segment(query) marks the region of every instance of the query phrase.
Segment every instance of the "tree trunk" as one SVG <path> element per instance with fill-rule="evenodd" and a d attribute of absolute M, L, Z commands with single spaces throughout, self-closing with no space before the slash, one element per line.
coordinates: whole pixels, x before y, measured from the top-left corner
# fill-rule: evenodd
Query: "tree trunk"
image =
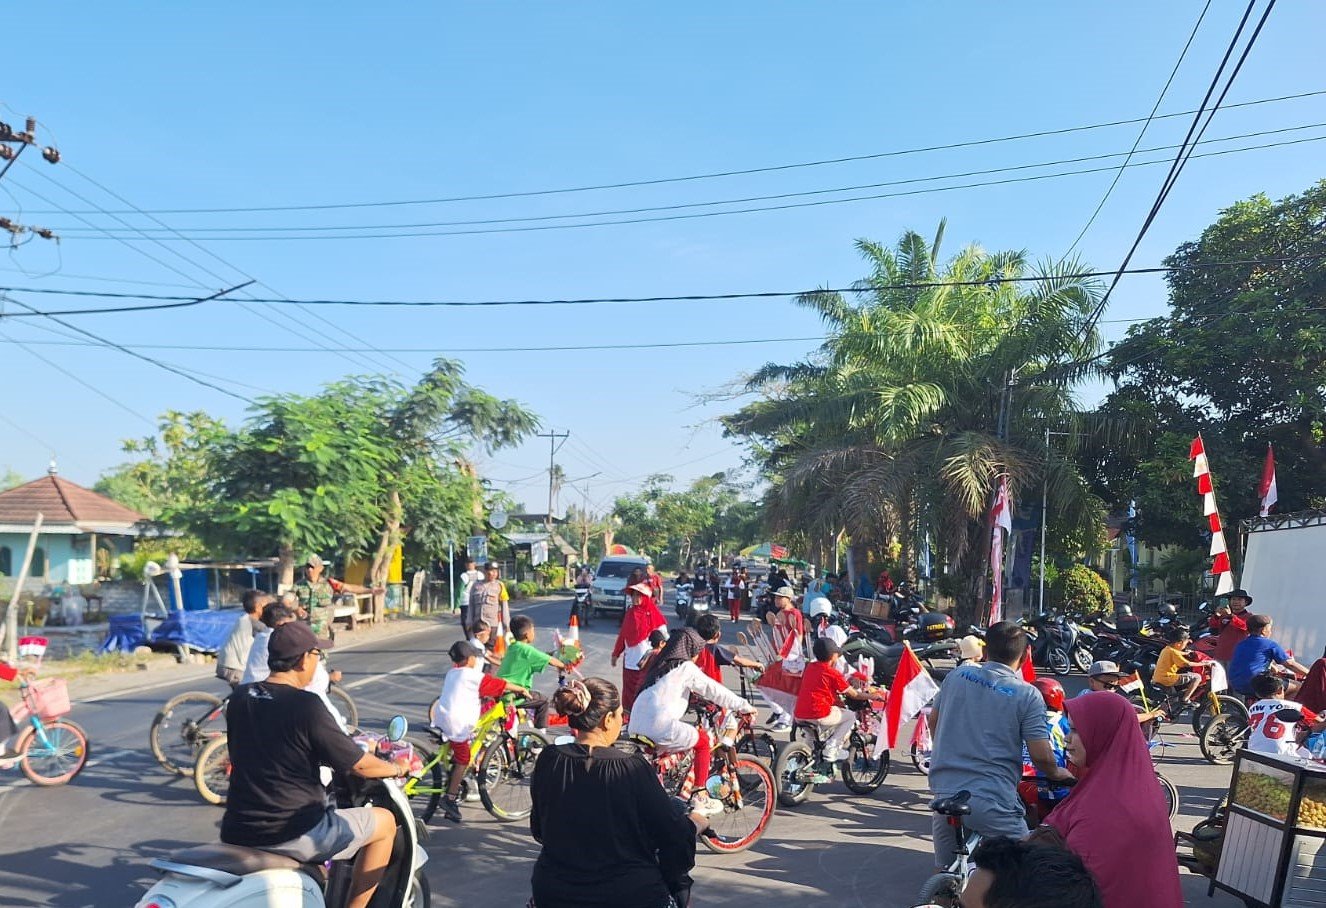
<path fill-rule="evenodd" d="M 289 589 L 294 583 L 295 557 L 293 547 L 290 543 L 281 543 L 279 550 L 279 585 L 281 590 Z"/>
<path fill-rule="evenodd" d="M 378 543 L 370 568 L 370 587 L 377 589 L 385 589 L 394 549 L 401 544 L 401 527 L 403 519 L 403 506 L 398 492 L 393 490 L 390 494 L 386 524 L 380 535 Z M 384 617 L 385 605 L 385 594 L 374 594 L 372 604 L 374 620 L 379 622 Z"/>

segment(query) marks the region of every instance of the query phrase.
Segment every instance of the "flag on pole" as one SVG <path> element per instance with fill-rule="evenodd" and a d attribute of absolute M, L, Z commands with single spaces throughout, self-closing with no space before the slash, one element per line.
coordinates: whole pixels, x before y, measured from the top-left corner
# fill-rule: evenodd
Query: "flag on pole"
<path fill-rule="evenodd" d="M 911 649 L 910 644 L 905 644 L 906 648 L 901 657 L 885 706 L 885 724 L 889 748 L 896 746 L 900 727 L 917 716 L 923 708 L 931 702 L 939 688 Z"/>
<path fill-rule="evenodd" d="M 1210 473 L 1209 462 L 1200 433 L 1191 443 L 1189 457 L 1194 463 L 1194 477 L 1197 481 L 1197 489 L 1203 500 L 1203 514 L 1207 518 L 1212 537 L 1210 552 L 1212 559 L 1211 571 L 1217 581 L 1215 596 L 1221 596 L 1233 591 L 1233 580 L 1230 561 Z M 1271 488 L 1274 489 L 1273 463 L 1271 465 Z"/>
<path fill-rule="evenodd" d="M 1012 507 L 1009 498 L 1007 474 L 1001 476 L 997 496 L 991 512 L 992 531 L 990 563 L 992 575 L 992 588 L 989 625 L 1002 620 L 1002 598 L 1004 570 L 1004 545 L 1005 533 L 1012 533 Z"/>
<path fill-rule="evenodd" d="M 1259 488 L 1260 510 L 1260 516 L 1266 517 L 1278 501 L 1278 495 L 1273 448 L 1269 443 L 1268 447 Z"/>
<path fill-rule="evenodd" d="M 1037 676 L 1032 653 L 1032 649 L 1029 643 L 1027 650 L 1026 657 L 1023 662 L 1020 670 L 1023 680 L 1029 683 L 1034 682 Z"/>

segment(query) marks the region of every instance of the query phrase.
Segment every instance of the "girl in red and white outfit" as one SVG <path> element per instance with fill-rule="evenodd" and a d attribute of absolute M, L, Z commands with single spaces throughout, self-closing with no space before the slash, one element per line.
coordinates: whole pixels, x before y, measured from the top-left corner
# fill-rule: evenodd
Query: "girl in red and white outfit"
<path fill-rule="evenodd" d="M 745 584 L 742 579 L 741 574 L 737 569 L 733 569 L 724 588 L 726 599 L 728 605 L 731 621 L 740 621 L 742 604 L 745 588 Z"/>
<path fill-rule="evenodd" d="M 656 605 L 648 582 L 640 582 L 625 588 L 632 602 L 627 608 L 611 655 L 611 663 L 615 668 L 619 659 L 623 660 L 623 674 L 621 692 L 621 702 L 624 709 L 631 710 L 640 689 L 642 676 L 641 664 L 651 653 L 649 638 L 651 633 L 657 630 L 667 637 L 668 633 L 666 621 Z"/>

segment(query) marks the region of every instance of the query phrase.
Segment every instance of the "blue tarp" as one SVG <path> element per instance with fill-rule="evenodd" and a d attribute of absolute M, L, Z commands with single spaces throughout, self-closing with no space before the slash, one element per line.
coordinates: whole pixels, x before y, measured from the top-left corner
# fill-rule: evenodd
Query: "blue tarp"
<path fill-rule="evenodd" d="M 237 609 L 198 611 L 172 611 L 152 635 L 151 640 L 153 644 L 169 643 L 186 645 L 195 650 L 206 652 L 216 652 L 221 648 L 242 612 Z"/>
<path fill-rule="evenodd" d="M 143 625 L 142 617 L 138 615 L 110 616 L 107 636 L 100 647 L 98 652 L 105 653 L 119 651 L 131 652 L 138 646 L 147 644 L 148 640 Z"/>
<path fill-rule="evenodd" d="M 181 572 L 179 584 L 183 600 L 183 608 L 188 611 L 200 611 L 209 609 L 208 582 L 211 572 L 206 570 L 186 570 Z M 180 607 L 175 600 L 174 584 L 167 579 L 166 585 L 168 606 L 172 611 Z"/>

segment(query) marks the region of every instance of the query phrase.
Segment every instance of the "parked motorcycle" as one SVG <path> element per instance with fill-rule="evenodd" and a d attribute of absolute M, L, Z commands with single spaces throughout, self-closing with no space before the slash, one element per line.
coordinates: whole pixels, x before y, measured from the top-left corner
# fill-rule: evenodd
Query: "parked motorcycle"
<path fill-rule="evenodd" d="M 314 873 L 294 859 L 257 849 L 221 844 L 197 846 L 151 862 L 151 867 L 164 875 L 137 904 L 137 908 L 168 905 L 177 908 L 234 908 L 253 905 L 288 906 L 292 908 L 342 908 L 349 901 L 353 860 L 332 861 L 328 873 Z M 365 780 L 351 775 L 338 780 L 338 800 L 345 806 L 381 806 L 393 813 L 398 828 L 397 843 L 372 904 L 385 908 L 429 908 L 431 899 L 428 881 L 422 869 L 428 857 L 419 845 L 418 828 L 398 782 L 391 780 Z M 387 734 L 379 740 L 379 753 L 400 748 L 408 728 L 405 718 L 396 715 L 389 724 Z"/>
<path fill-rule="evenodd" d="M 1059 676 L 1067 675 L 1072 667 L 1072 655 L 1077 645 L 1077 633 L 1073 625 L 1061 616 L 1042 614 L 1022 621 L 1030 641 L 1034 666 L 1044 668 Z"/>

